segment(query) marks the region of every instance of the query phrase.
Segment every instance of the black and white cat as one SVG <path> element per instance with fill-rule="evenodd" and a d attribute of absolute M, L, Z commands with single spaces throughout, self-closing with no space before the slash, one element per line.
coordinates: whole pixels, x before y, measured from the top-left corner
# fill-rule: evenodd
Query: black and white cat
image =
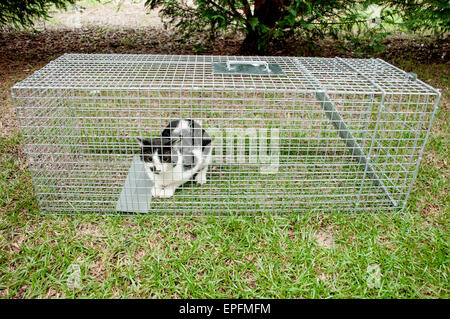
<path fill-rule="evenodd" d="M 141 158 L 144 162 L 145 169 L 149 177 L 154 183 L 152 190 L 152 196 L 156 197 L 167 198 L 172 197 L 176 189 L 183 184 L 190 180 L 195 176 L 195 181 L 199 184 L 204 184 L 207 180 L 206 175 L 208 168 L 212 160 L 212 148 L 211 144 L 212 140 L 205 130 L 196 122 L 190 119 L 172 120 L 167 127 L 162 131 L 161 136 L 151 139 L 139 139 L 142 149 Z"/>

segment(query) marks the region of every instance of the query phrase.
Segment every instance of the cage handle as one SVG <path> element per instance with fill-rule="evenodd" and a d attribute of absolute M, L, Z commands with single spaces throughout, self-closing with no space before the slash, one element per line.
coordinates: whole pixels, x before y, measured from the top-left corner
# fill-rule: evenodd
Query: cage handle
<path fill-rule="evenodd" d="M 226 64 L 228 70 L 232 70 L 232 64 L 249 65 L 255 66 L 256 67 L 260 66 L 264 66 L 266 71 L 269 72 L 271 72 L 270 68 L 268 63 L 264 61 L 227 61 Z"/>
<path fill-rule="evenodd" d="M 410 72 L 406 74 L 405 78 L 408 80 L 413 81 L 417 80 L 417 75 L 414 73 L 412 72 Z"/>

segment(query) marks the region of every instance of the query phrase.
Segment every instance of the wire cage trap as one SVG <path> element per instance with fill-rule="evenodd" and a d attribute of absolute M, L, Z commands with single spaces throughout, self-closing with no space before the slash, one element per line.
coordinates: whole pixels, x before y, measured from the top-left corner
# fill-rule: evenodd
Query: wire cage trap
<path fill-rule="evenodd" d="M 312 211 L 401 211 L 406 205 L 440 98 L 438 91 L 409 74 L 379 59 L 304 58 L 298 57 L 185 56 L 167 55 L 103 55 L 65 54 L 11 88 L 16 107 L 36 195 L 42 212 L 57 213 L 104 213 L 125 212 L 157 213 L 162 215 L 253 214 L 266 211 L 283 213 Z M 171 197 L 155 196 L 155 180 L 145 167 L 141 139 L 158 137 L 170 122 L 179 119 L 193 119 L 211 138 L 211 162 L 206 172 L 206 183 L 195 183 L 195 176 L 177 187 Z"/>

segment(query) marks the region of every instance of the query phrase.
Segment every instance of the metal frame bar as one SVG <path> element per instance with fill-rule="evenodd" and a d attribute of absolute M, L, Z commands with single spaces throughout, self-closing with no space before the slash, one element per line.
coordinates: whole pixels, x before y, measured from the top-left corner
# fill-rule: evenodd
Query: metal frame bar
<path fill-rule="evenodd" d="M 422 81 L 417 78 L 413 79 L 437 94 L 437 96 L 434 103 L 433 110 L 429 123 L 425 138 L 419 152 L 419 157 L 415 166 L 413 176 L 402 204 L 402 211 L 406 207 L 407 201 L 409 197 L 416 178 L 417 176 L 420 164 L 423 157 L 424 150 L 430 134 L 432 125 L 438 108 L 441 96 L 441 92 Z M 391 67 L 407 76 L 409 73 L 406 72 L 394 66 L 390 65 L 382 59 L 378 58 L 375 60 L 383 64 Z M 417 144 L 417 138 L 416 141 Z"/>
<path fill-rule="evenodd" d="M 350 152 L 357 160 L 361 164 L 365 166 L 365 170 L 373 180 L 376 185 L 382 188 L 384 192 L 394 206 L 398 207 L 397 201 L 393 198 L 384 184 L 383 181 L 378 175 L 375 168 L 370 162 L 370 157 L 366 154 L 361 146 L 360 146 L 348 127 L 337 109 L 326 92 L 326 90 L 320 83 L 301 63 L 302 62 L 297 59 L 298 64 L 305 74 L 316 86 L 321 88 L 323 91 L 315 91 L 315 97 L 323 109 L 326 115 L 347 147 Z M 381 90 L 382 96 L 380 111 L 381 112 L 384 107 L 385 92 L 377 85 L 345 62 L 343 63 L 349 67 L 374 85 L 377 89 Z M 375 128 L 373 135 L 375 135 L 378 128 Z M 334 58 L 340 61 L 344 61 L 339 58 Z M 365 179 L 362 179 L 363 184 Z"/>

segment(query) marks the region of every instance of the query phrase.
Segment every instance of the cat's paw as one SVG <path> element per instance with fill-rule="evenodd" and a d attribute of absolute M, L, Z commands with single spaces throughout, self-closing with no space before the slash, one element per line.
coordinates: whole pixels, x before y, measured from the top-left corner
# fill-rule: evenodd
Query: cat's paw
<path fill-rule="evenodd" d="M 154 197 L 159 197 L 159 195 L 161 191 L 161 189 L 159 188 L 153 187 L 151 190 L 151 195 Z"/>
<path fill-rule="evenodd" d="M 158 198 L 169 198 L 173 196 L 175 191 L 175 190 L 170 188 L 166 188 L 162 189 L 163 188 L 157 188 L 155 187 L 153 188 L 151 193 L 153 197 Z"/>
<path fill-rule="evenodd" d="M 202 173 L 198 173 L 195 178 L 195 180 L 198 184 L 202 185 L 206 183 L 207 181 L 206 174 Z"/>
<path fill-rule="evenodd" d="M 196 148 L 192 150 L 192 153 L 195 157 L 200 158 L 202 157 L 202 150 L 200 148 Z"/>
<path fill-rule="evenodd" d="M 158 197 L 163 198 L 169 198 L 173 196 L 174 195 L 175 189 L 171 188 L 160 189 L 159 192 Z"/>

